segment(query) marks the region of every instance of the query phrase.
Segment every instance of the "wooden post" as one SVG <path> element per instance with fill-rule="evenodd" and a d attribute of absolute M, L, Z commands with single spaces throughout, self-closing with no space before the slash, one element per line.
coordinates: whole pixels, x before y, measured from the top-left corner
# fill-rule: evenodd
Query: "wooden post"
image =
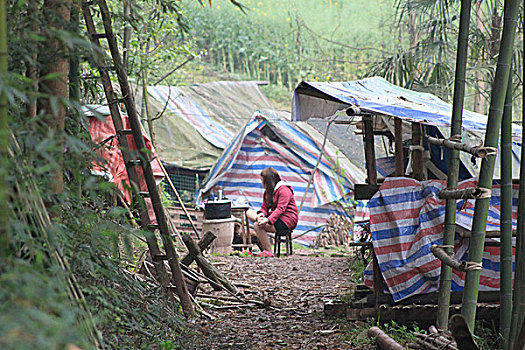
<path fill-rule="evenodd" d="M 412 152 L 412 164 L 413 178 L 417 180 L 424 180 L 424 165 L 422 139 L 422 125 L 418 123 L 412 122 L 412 143 L 413 147 Z"/>
<path fill-rule="evenodd" d="M 402 120 L 399 118 L 394 118 L 394 133 L 395 133 L 394 137 L 395 141 L 395 176 L 404 176 L 404 160 L 403 143 Z"/>
<path fill-rule="evenodd" d="M 195 257 L 195 260 L 205 276 L 211 280 L 218 283 L 231 292 L 235 294 L 239 291 L 229 282 L 227 278 L 222 275 L 220 271 L 219 271 L 203 256 L 199 247 L 189 235 L 183 236 L 183 240 L 190 253 Z"/>
<path fill-rule="evenodd" d="M 375 148 L 373 124 L 373 116 L 363 116 L 363 130 L 365 154 L 365 158 L 367 173 L 367 180 L 368 184 L 377 185 L 377 174 L 376 165 Z M 376 306 L 378 306 L 377 300 L 380 299 L 376 296 L 383 294 L 383 281 L 382 274 L 380 270 L 377 258 L 373 249 L 372 250 L 373 272 L 374 295 L 376 302 Z"/>
<path fill-rule="evenodd" d="M 363 124 L 364 140 L 365 156 L 368 184 L 377 184 L 377 171 L 376 167 L 375 146 L 374 140 L 373 121 L 374 120 L 372 116 L 365 116 L 362 118 Z"/>
<path fill-rule="evenodd" d="M 208 248 L 208 247 L 216 238 L 216 237 L 211 231 L 207 231 L 203 237 L 198 243 L 198 246 L 201 252 Z M 180 262 L 180 263 L 188 268 L 195 259 L 195 255 L 190 251 L 187 255 L 182 258 Z"/>

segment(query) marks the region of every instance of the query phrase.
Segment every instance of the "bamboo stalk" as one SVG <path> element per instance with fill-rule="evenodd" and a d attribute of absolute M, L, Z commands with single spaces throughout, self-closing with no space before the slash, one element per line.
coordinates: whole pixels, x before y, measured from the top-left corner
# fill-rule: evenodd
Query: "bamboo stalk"
<path fill-rule="evenodd" d="M 367 333 L 369 338 L 375 338 L 377 343 L 381 349 L 398 350 L 404 350 L 404 348 L 393 339 L 390 337 L 378 327 L 371 327 L 368 331 Z"/>
<path fill-rule="evenodd" d="M 467 263 L 463 261 L 462 262 L 454 260 L 445 250 L 444 248 L 434 245 L 431 246 L 431 251 L 435 257 L 437 257 L 441 262 L 454 269 L 460 271 L 465 271 L 467 267 Z"/>
<path fill-rule="evenodd" d="M 512 203 L 513 199 L 512 186 L 512 77 L 509 76 L 501 128 L 501 188 L 500 245 L 500 332 L 502 336 L 503 346 L 505 350 L 509 341 L 510 325 L 512 314 L 512 266 L 513 262 L 512 249 Z"/>
<path fill-rule="evenodd" d="M 0 97 L 0 204 L 2 209 L 0 211 L 0 263 L 9 256 L 10 239 L 8 230 L 9 224 L 9 215 L 8 186 L 7 182 L 8 168 L 8 134 L 9 130 L 8 121 L 8 112 L 7 97 L 3 88 Z M 8 73 L 7 33 L 6 4 L 5 0 L 0 0 L 0 74 L 4 76 Z"/>
<path fill-rule="evenodd" d="M 517 301 L 517 312 L 518 318 L 516 324 L 517 328 L 516 335 L 514 338 L 516 347 L 514 348 L 521 349 L 525 348 L 525 294 L 525 220 L 520 229 L 517 234 L 519 238 L 520 242 L 519 248 L 516 248 L 516 257 L 519 257 L 519 270 L 515 275 L 519 273 L 519 282 L 514 284 L 518 286 L 518 295 L 514 297 Z M 522 200 L 522 218 L 524 221 L 523 214 L 523 210 L 525 210 L 525 193 L 523 193 Z M 520 191 L 525 184 L 520 176 Z M 525 114 L 525 108 L 522 108 L 522 118 Z M 523 104 L 525 107 L 525 94 L 523 94 Z M 525 19 L 522 15 L 523 24 L 525 24 Z M 524 139 L 522 139 L 522 148 L 523 144 Z M 523 174 L 525 178 L 525 170 Z M 525 43 L 523 43 L 523 44 L 525 48 Z M 525 192 L 525 189 L 521 190 Z M 516 294 L 516 287 L 515 292 Z"/>
<path fill-rule="evenodd" d="M 518 11 L 520 2 L 516 0 L 506 0 L 504 11 L 504 25 L 497 67 L 493 85 L 484 145 L 486 147 L 497 147 L 503 108 L 510 71 L 510 65 L 512 58 Z M 469 262 L 481 264 L 484 250 L 486 224 L 490 202 L 490 198 L 476 199 L 468 260 Z M 470 330 L 474 332 L 481 267 L 480 269 L 467 270 L 462 305 L 462 313 Z M 482 161 L 478 184 L 480 188 L 491 189 L 495 162 L 495 156 L 490 156 Z"/>
<path fill-rule="evenodd" d="M 515 344 L 519 342 L 519 336 L 518 336 L 520 320 L 519 314 L 520 300 L 523 296 L 524 290 L 520 288 L 525 280 L 524 271 L 525 256 L 524 252 L 525 234 L 525 162 L 520 162 L 520 171 L 519 194 L 518 201 L 517 224 L 515 258 L 514 287 L 512 313 L 509 335 L 509 341 L 505 350 L 511 350 L 515 348 Z M 525 159 L 525 147 L 522 146 L 521 150 L 521 159 Z M 525 134 L 522 134 L 522 145 L 525 143 Z M 523 104 L 525 107 L 525 94 L 523 97 Z M 521 112 L 525 114 L 525 108 L 523 108 Z"/>
<path fill-rule="evenodd" d="M 450 189 L 442 190 L 438 193 L 438 197 L 442 199 L 486 199 L 491 197 L 491 190 L 489 189 L 478 187 L 473 188 L 459 189 Z"/>
<path fill-rule="evenodd" d="M 463 151 L 479 158 L 485 158 L 489 155 L 497 153 L 497 148 L 490 148 L 479 146 L 475 147 L 469 146 L 464 143 L 452 140 L 446 139 L 441 139 L 428 136 L 427 139 L 429 143 L 440 146 L 455 150 Z"/>

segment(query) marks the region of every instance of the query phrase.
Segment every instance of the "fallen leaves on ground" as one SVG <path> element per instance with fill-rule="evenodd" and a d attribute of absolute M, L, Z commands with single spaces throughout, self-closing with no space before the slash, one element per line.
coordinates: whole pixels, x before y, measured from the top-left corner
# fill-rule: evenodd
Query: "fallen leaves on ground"
<path fill-rule="evenodd" d="M 188 324 L 187 332 L 183 336 L 186 349 L 252 349 L 256 350 L 279 349 L 357 349 L 352 346 L 350 336 L 357 326 L 354 323 L 339 319 L 325 318 L 323 314 L 323 303 L 348 293 L 354 287 L 350 281 L 348 257 L 343 258 L 293 255 L 288 257 L 274 258 L 249 258 L 232 256 L 226 257 L 213 257 L 212 261 L 233 283 L 238 285 L 245 299 L 259 300 L 265 303 L 267 307 L 247 306 L 230 309 L 219 309 L 210 304 L 235 305 L 235 302 L 215 300 L 205 297 L 197 299 L 207 305 L 203 307 L 214 319 L 202 317 Z M 207 285 L 201 285 L 200 294 L 228 297 L 228 293 L 214 291 Z"/>

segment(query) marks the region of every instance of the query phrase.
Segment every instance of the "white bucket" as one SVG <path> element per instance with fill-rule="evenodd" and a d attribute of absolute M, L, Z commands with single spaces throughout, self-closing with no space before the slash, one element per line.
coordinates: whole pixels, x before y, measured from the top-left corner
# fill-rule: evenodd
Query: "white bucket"
<path fill-rule="evenodd" d="M 210 247 L 211 253 L 218 254 L 228 254 L 232 253 L 233 249 L 232 244 L 234 233 L 234 228 L 235 218 L 228 218 L 224 219 L 202 220 L 202 232 L 206 232 L 211 231 L 217 238 L 211 243 Z"/>

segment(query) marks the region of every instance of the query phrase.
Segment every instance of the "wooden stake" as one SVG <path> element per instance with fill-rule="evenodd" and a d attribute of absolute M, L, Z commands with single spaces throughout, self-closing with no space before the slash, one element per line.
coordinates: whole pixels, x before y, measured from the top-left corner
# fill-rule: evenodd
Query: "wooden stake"
<path fill-rule="evenodd" d="M 195 243 L 191 237 L 186 235 L 187 236 L 183 236 L 183 240 L 186 246 L 190 252 L 194 257 L 198 265 L 201 269 L 205 276 L 214 281 L 220 284 L 230 291 L 235 294 L 239 292 L 238 291 L 221 272 L 216 269 L 201 253 L 199 246 Z"/>
<path fill-rule="evenodd" d="M 399 118 L 394 118 L 394 128 L 395 136 L 394 134 L 395 144 L 395 176 L 404 176 L 404 156 L 403 143 L 402 120 Z"/>

